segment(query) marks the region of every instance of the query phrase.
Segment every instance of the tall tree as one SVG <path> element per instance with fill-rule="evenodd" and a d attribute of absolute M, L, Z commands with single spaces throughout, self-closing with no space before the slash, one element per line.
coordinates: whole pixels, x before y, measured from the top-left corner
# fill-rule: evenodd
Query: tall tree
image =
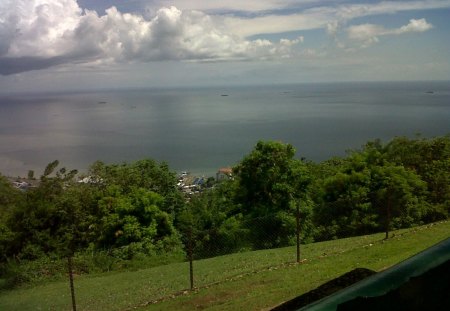
<path fill-rule="evenodd" d="M 55 172 L 59 162 L 56 160 L 48 164 L 37 187 L 28 191 L 26 195 L 26 201 L 24 205 L 14 210 L 11 218 L 10 227 L 15 234 L 15 243 L 16 247 L 14 255 L 18 258 L 31 259 L 50 254 L 67 259 L 73 310 L 76 310 L 74 285 L 73 281 L 72 258 L 74 253 L 83 241 L 87 229 L 84 225 L 86 217 L 85 211 L 80 203 L 80 194 L 74 190 L 75 185 L 74 178 L 77 173 L 76 169 L 68 172 L 64 167 Z"/>
<path fill-rule="evenodd" d="M 377 166 L 372 168 L 371 195 L 374 207 L 378 209 L 381 225 L 384 229 L 385 233 L 385 238 L 387 239 L 393 223 L 398 227 L 408 227 L 414 224 L 418 224 L 422 218 L 422 214 L 426 213 L 426 204 L 424 200 L 426 192 L 426 183 L 422 181 L 416 173 L 401 166 L 389 165 Z"/>
<path fill-rule="evenodd" d="M 320 239 L 350 236 L 384 230 L 388 236 L 393 224 L 398 228 L 420 223 L 422 216 L 427 213 L 428 205 L 423 201 L 426 194 L 426 185 L 414 171 L 397 164 L 390 162 L 383 146 L 379 141 L 367 143 L 363 150 L 354 152 L 350 155 L 340 171 L 333 176 L 326 178 L 323 184 L 322 199 L 316 210 L 315 217 L 317 223 L 323 226 L 321 231 L 323 235 Z"/>
<path fill-rule="evenodd" d="M 216 185 L 214 189 L 207 190 L 191 198 L 186 207 L 186 210 L 180 215 L 177 225 L 181 232 L 187 237 L 187 233 L 191 234 L 195 242 L 195 258 L 201 258 L 210 257 L 233 252 L 248 247 L 248 229 L 244 228 L 242 224 L 243 215 L 238 209 L 234 202 L 235 186 L 236 183 L 232 180 L 227 180 Z M 187 240 L 184 244 L 188 245 Z"/>
<path fill-rule="evenodd" d="M 153 254 L 156 250 L 157 246 L 162 247 L 166 247 L 168 242 L 177 242 L 177 237 L 172 218 L 169 214 L 161 210 L 161 206 L 163 202 L 163 197 L 157 193 L 141 188 L 131 188 L 129 193 L 124 193 L 120 187 L 113 185 L 108 187 L 104 196 L 98 203 L 98 207 L 102 210 L 101 214 L 102 216 L 98 224 L 98 232 L 97 243 L 100 248 L 108 248 L 112 247 L 121 249 L 120 255 L 128 259 L 132 258 L 136 252 L 147 254 Z"/>
<path fill-rule="evenodd" d="M 15 233 L 15 248 L 14 255 L 19 258 L 28 259 L 33 259 L 49 253 L 56 253 L 60 251 L 63 243 L 63 233 L 68 227 L 72 225 L 72 221 L 66 217 L 67 209 L 72 205 L 60 204 L 66 195 L 65 193 L 66 189 L 71 189 L 77 170 L 67 171 L 64 167 L 54 173 L 59 161 L 54 161 L 47 166 L 43 175 L 41 176 L 39 184 L 36 188 L 29 189 L 26 193 L 26 199 L 23 205 L 19 208 L 15 208 L 11 216 L 9 228 Z"/>
<path fill-rule="evenodd" d="M 151 159 L 145 159 L 130 163 L 114 164 L 107 165 L 100 161 L 95 162 L 90 168 L 88 173 L 93 185 L 103 189 L 107 186 L 117 185 L 124 194 L 130 193 L 136 188 L 142 188 L 151 191 L 160 195 L 163 200 L 160 208 L 174 217 L 177 212 L 183 208 L 184 204 L 184 199 L 181 193 L 176 186 L 177 183 L 176 174 L 170 170 L 166 162 L 158 163 Z"/>
<path fill-rule="evenodd" d="M 294 159 L 295 151 L 292 145 L 271 141 L 259 141 L 251 153 L 245 157 L 233 170 L 237 178 L 239 188 L 237 199 L 240 204 L 254 235 L 254 243 L 257 248 L 275 247 L 292 243 L 295 235 L 295 219 L 293 215 L 299 200 L 304 193 L 309 182 L 306 166 L 302 161 Z"/>
<path fill-rule="evenodd" d="M 4 177 L 0 174 L 0 263 L 5 262 L 9 256 L 15 252 L 16 247 L 14 242 L 15 240 L 15 233 L 11 229 L 10 224 L 12 215 L 16 209 L 21 209 L 24 203 L 25 194 L 21 191 L 13 187 L 11 183 Z"/>
<path fill-rule="evenodd" d="M 450 213 L 450 135 L 428 139 L 421 138 L 411 139 L 404 137 L 399 137 L 394 139 L 386 145 L 386 155 L 389 161 L 402 166 L 415 172 L 427 183 L 428 193 L 428 202 L 431 203 L 430 209 L 425 217 L 428 222 L 447 218 Z"/>

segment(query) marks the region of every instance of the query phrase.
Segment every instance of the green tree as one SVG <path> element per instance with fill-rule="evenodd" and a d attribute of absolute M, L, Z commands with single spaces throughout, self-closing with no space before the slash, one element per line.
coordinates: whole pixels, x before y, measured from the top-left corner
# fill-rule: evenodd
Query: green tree
<path fill-rule="evenodd" d="M 176 186 L 177 182 L 176 174 L 170 170 L 166 162 L 158 163 L 151 159 L 145 159 L 131 163 L 113 164 L 107 165 L 99 161 L 95 162 L 89 169 L 88 175 L 92 181 L 91 184 L 96 186 L 100 189 L 105 189 L 105 187 L 115 185 L 119 187 L 124 194 L 130 193 L 136 188 L 142 188 L 151 191 L 160 195 L 163 201 L 160 205 L 161 209 L 175 217 L 176 213 L 184 207 L 184 199 L 181 193 Z"/>
<path fill-rule="evenodd" d="M 296 232 L 295 219 L 293 215 L 299 200 L 304 194 L 309 181 L 306 166 L 302 161 L 294 159 L 295 151 L 292 145 L 271 141 L 265 142 L 259 141 L 251 153 L 245 157 L 233 170 L 237 178 L 238 185 L 237 202 L 241 205 L 242 213 L 246 216 L 246 220 L 253 235 L 253 242 L 256 248 L 274 247 L 291 244 Z"/>
<path fill-rule="evenodd" d="M 417 173 L 427 184 L 428 193 L 427 198 L 428 202 L 431 203 L 430 209 L 425 217 L 428 222 L 447 218 L 450 212 L 450 135 L 428 139 L 420 138 L 413 139 L 409 139 L 405 137 L 399 137 L 394 139 L 386 145 L 386 155 L 389 160 L 397 165 L 401 165 Z"/>
<path fill-rule="evenodd" d="M 180 231 L 185 237 L 185 245 L 194 247 L 195 255 L 196 258 L 205 258 L 234 252 L 248 247 L 248 229 L 244 228 L 242 224 L 243 216 L 238 210 L 234 200 L 236 182 L 229 180 L 217 184 L 214 189 L 207 190 L 191 198 L 185 209 L 179 218 L 178 225 Z M 194 242 L 188 244 L 188 233 Z"/>
<path fill-rule="evenodd" d="M 321 185 L 322 189 L 319 193 L 321 196 L 314 213 L 315 222 L 318 226 L 318 238 L 321 240 L 350 236 L 358 234 L 366 234 L 375 231 L 378 226 L 377 221 L 377 215 L 373 208 L 369 197 L 371 178 L 371 173 L 363 156 L 359 154 L 353 154 L 352 158 L 347 161 L 344 165 L 340 166 L 340 170 L 333 175 L 324 178 Z"/>
<path fill-rule="evenodd" d="M 371 195 L 374 206 L 379 210 L 380 221 L 383 225 L 386 239 L 389 237 L 389 233 L 392 228 L 392 222 L 398 228 L 411 226 L 420 222 L 423 213 L 426 213 L 426 204 L 424 200 L 426 192 L 426 183 L 421 180 L 419 176 L 412 171 L 408 170 L 401 166 L 386 165 L 384 166 L 377 166 L 372 169 Z"/>
<path fill-rule="evenodd" d="M 15 251 L 15 247 L 14 243 L 15 237 L 15 233 L 11 229 L 9 225 L 11 222 L 11 218 L 13 213 L 15 209 L 21 208 L 24 203 L 25 196 L 23 192 L 13 187 L 11 183 L 4 177 L 0 174 L 0 265 L 2 262 L 6 262 L 7 258 Z"/>
<path fill-rule="evenodd" d="M 426 193 L 426 184 L 414 171 L 390 162 L 380 141 L 368 142 L 361 151 L 355 151 L 349 156 L 339 172 L 332 176 L 324 179 L 322 186 L 322 197 L 315 211 L 315 222 L 320 225 L 321 239 L 350 236 L 384 230 L 387 236 L 392 227 L 405 227 L 420 223 L 423 215 L 427 213 L 428 205 L 424 200 Z"/>
<path fill-rule="evenodd" d="M 50 254 L 57 257 L 68 259 L 68 268 L 73 309 L 76 310 L 74 285 L 73 278 L 72 258 L 75 252 L 83 242 L 86 229 L 83 225 L 86 218 L 85 212 L 80 204 L 78 193 L 71 191 L 75 184 L 73 180 L 78 171 L 74 170 L 68 172 L 64 167 L 55 172 L 59 163 L 57 160 L 48 164 L 37 188 L 31 189 L 27 192 L 25 203 L 19 208 L 15 208 L 9 221 L 9 227 L 14 234 L 14 242 L 15 248 L 12 255 L 19 259 L 34 259 Z"/>
<path fill-rule="evenodd" d="M 74 214 L 71 211 L 79 206 L 76 202 L 78 197 L 73 196 L 69 190 L 74 183 L 74 177 L 78 171 L 74 170 L 67 172 L 64 167 L 54 173 L 59 161 L 54 161 L 47 166 L 44 173 L 41 177 L 39 184 L 36 188 L 32 188 L 26 192 L 26 198 L 23 204 L 12 211 L 8 226 L 15 235 L 13 255 L 18 258 L 25 259 L 35 259 L 46 254 L 66 252 L 73 239 L 77 238 L 72 234 L 70 239 L 68 233 L 73 231 L 73 226 L 76 221 L 68 216 Z"/>
<path fill-rule="evenodd" d="M 128 193 L 124 193 L 120 187 L 114 185 L 107 187 L 106 194 L 98 203 L 102 216 L 97 230 L 99 233 L 97 242 L 99 248 L 116 248 L 124 259 L 129 259 L 138 253 L 151 255 L 158 251 L 169 248 L 173 242 L 178 246 L 179 242 L 177 233 L 174 227 L 172 218 L 168 213 L 161 210 L 161 206 L 163 202 L 163 197 L 155 192 L 140 188 L 130 188 Z"/>

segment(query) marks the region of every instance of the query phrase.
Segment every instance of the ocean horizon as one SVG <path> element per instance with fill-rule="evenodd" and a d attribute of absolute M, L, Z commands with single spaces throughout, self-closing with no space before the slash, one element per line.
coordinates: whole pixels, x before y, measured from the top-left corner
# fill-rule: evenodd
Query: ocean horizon
<path fill-rule="evenodd" d="M 0 174 L 12 176 L 26 176 L 29 169 L 34 171 L 37 176 L 41 174 L 48 163 L 56 159 L 66 168 L 86 171 L 89 165 L 98 160 L 108 163 L 129 162 L 146 158 L 167 162 L 173 171 L 189 171 L 195 174 L 211 176 L 221 167 L 233 166 L 252 150 L 258 140 L 276 140 L 292 144 L 297 151 L 297 157 L 318 162 L 337 156 L 344 156 L 347 150 L 359 148 L 369 140 L 379 139 L 386 142 L 398 136 L 414 137 L 420 133 L 424 138 L 450 134 L 450 81 L 415 81 L 411 82 L 358 82 L 291 84 L 282 85 L 173 88 L 145 88 L 59 92 L 55 93 L 0 93 Z"/>

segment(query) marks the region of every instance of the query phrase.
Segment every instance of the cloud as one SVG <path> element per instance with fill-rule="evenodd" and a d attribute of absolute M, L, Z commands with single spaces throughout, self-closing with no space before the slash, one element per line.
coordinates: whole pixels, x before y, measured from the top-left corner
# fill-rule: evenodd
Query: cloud
<path fill-rule="evenodd" d="M 240 0 L 213 1 L 197 0 L 154 0 L 150 2 L 147 0 L 137 0 L 148 7 L 161 7 L 174 6 L 182 10 L 198 10 L 212 14 L 223 13 L 248 13 L 252 14 L 262 12 L 267 12 L 275 10 L 288 9 L 292 7 L 305 6 L 303 5 L 310 6 L 315 4 L 319 4 L 325 2 L 322 0 L 302 0 L 301 2 L 297 0 L 248 0 L 244 1 Z"/>
<path fill-rule="evenodd" d="M 394 14 L 399 12 L 425 10 L 450 8 L 450 0 L 429 0 L 427 1 L 382 1 L 378 3 L 350 4 L 344 4 L 333 7 L 319 7 L 314 9 L 322 12 L 324 16 L 328 15 L 329 19 L 325 25 L 325 29 L 328 35 L 332 37 L 339 48 L 350 50 L 355 50 L 352 48 L 348 48 L 347 44 L 339 37 L 343 32 L 347 34 L 347 37 L 355 41 L 359 41 L 361 47 L 367 47 L 379 41 L 379 36 L 394 34 L 402 34 L 413 30 L 424 29 L 421 31 L 426 31 L 432 28 L 432 25 L 427 23 L 424 19 L 416 20 L 411 20 L 409 24 L 395 30 L 386 30 L 383 26 L 371 24 L 365 24 L 353 26 L 345 28 L 348 23 L 353 19 L 376 15 L 389 14 Z"/>
<path fill-rule="evenodd" d="M 48 58 L 30 57 L 18 57 L 12 58 L 4 57 L 0 57 L 0 74 L 5 75 L 15 74 L 21 72 L 49 68 L 49 67 L 64 63 L 65 61 L 63 57 L 52 57 Z"/>
<path fill-rule="evenodd" d="M 246 15 L 246 13 L 255 14 L 260 14 L 277 15 L 277 12 L 284 11 L 283 15 L 290 16 L 289 11 L 304 12 L 311 8 L 332 12 L 334 12 L 336 18 L 345 19 L 351 19 L 359 17 L 378 14 L 393 13 L 410 10 L 449 8 L 450 0 L 433 0 L 373 1 L 365 1 L 361 4 L 349 1 L 337 0 L 251 0 L 244 1 L 240 0 L 216 0 L 212 1 L 198 0 L 127 0 L 120 4 L 125 7 L 128 2 L 130 7 L 146 7 L 155 12 L 155 8 L 174 6 L 182 10 L 198 10 L 212 14 L 233 13 Z"/>
<path fill-rule="evenodd" d="M 325 28 L 327 21 L 333 18 L 324 12 L 318 11 L 317 12 L 310 11 L 299 14 L 281 15 L 272 14 L 248 18 L 246 17 L 227 16 L 223 18 L 224 24 L 234 33 L 243 37 L 248 37 L 259 34 L 269 34 L 284 33 L 293 31 L 306 30 Z"/>
<path fill-rule="evenodd" d="M 300 36 L 295 39 L 291 40 L 282 38 L 281 40 L 280 38 L 280 44 L 284 46 L 291 46 L 299 44 L 304 42 L 304 37 L 302 36 Z"/>
<path fill-rule="evenodd" d="M 323 29 L 333 37 L 351 20 L 368 16 L 387 14 L 394 14 L 398 12 L 450 8 L 450 0 L 406 1 L 385 1 L 361 4 L 349 3 L 345 3 L 341 4 L 341 1 L 317 1 L 311 0 L 306 2 L 302 1 L 279 1 L 276 5 L 276 1 L 271 1 L 263 2 L 270 9 L 261 13 L 246 16 L 244 9 L 241 15 L 239 12 L 232 14 L 226 14 L 223 16 L 224 22 L 233 33 L 245 37 L 249 37 L 254 35 L 282 33 L 296 31 L 318 29 Z M 208 1 L 208 7 L 212 7 L 214 3 L 218 9 L 217 3 L 222 3 L 219 1 Z M 274 6 L 278 5 L 278 11 Z M 240 7 L 236 5 L 235 8 Z"/>
<path fill-rule="evenodd" d="M 424 18 L 416 20 L 417 19 L 411 19 L 407 25 L 400 27 L 400 29 L 394 31 L 395 34 L 399 34 L 411 32 L 424 32 L 429 30 L 434 27 L 432 26 L 434 25 L 429 24 Z"/>
<path fill-rule="evenodd" d="M 383 1 L 376 3 L 352 4 L 345 4 L 335 7 L 335 16 L 340 20 L 350 20 L 356 18 L 384 14 L 392 14 L 400 12 L 420 10 L 424 10 L 448 8 L 450 7 L 450 0 L 437 0 L 415 1 L 410 1 Z"/>
<path fill-rule="evenodd" d="M 394 35 L 399 35 L 407 33 L 422 32 L 428 31 L 433 28 L 433 25 L 429 23 L 423 18 L 421 19 L 411 19 L 408 24 L 396 29 L 387 29 L 382 26 L 378 25 L 370 24 L 364 24 L 352 26 L 348 27 L 347 31 L 348 39 L 359 42 L 363 48 L 368 46 L 379 41 L 379 37 L 383 36 Z"/>
<path fill-rule="evenodd" d="M 159 9 L 152 18 L 146 19 L 141 15 L 120 12 L 114 7 L 107 9 L 105 15 L 99 16 L 96 11 L 81 10 L 75 0 L 20 0 L 18 1 L 8 1 L 2 8 L 0 26 L 0 74 L 6 75 L 31 70 L 35 70 L 68 63 L 99 63 L 144 62 L 168 60 L 209 61 L 267 59 L 287 56 L 290 52 L 290 47 L 301 42 L 297 39 L 288 45 L 286 41 L 276 43 L 266 40 L 248 40 L 230 31 L 222 21 L 199 11 L 182 11 L 173 6 Z"/>
<path fill-rule="evenodd" d="M 140 7 L 146 4 L 150 7 L 146 14 L 124 13 L 113 7 L 101 12 L 82 9 L 76 0 L 0 0 L 0 74 L 4 75 L 68 64 L 87 64 L 91 65 L 172 60 L 208 62 L 238 60 L 242 61 L 274 59 L 291 57 L 295 51 L 295 45 L 302 43 L 303 39 L 269 41 L 262 38 L 266 34 L 281 34 L 287 32 L 315 29 L 323 29 L 341 45 L 338 36 L 352 18 L 410 10 L 431 9 L 450 7 L 450 0 L 406 1 L 388 1 L 364 4 L 350 4 L 336 0 L 307 0 L 302 2 L 291 0 L 252 0 L 243 2 L 235 0 L 226 1 L 174 0 L 169 2 L 177 6 L 159 6 L 170 4 L 164 0 L 137 0 L 126 2 L 129 6 Z M 349 27 L 346 32 L 349 39 L 364 45 L 374 44 L 382 35 L 424 31 L 433 27 L 421 18 L 395 30 L 387 30 L 381 26 L 366 24 Z M 258 34 L 259 40 L 249 39 Z"/>
<path fill-rule="evenodd" d="M 350 26 L 347 30 L 348 38 L 351 40 L 359 41 L 363 47 L 367 47 L 371 44 L 379 41 L 378 36 L 385 34 L 385 29 L 381 26 L 370 24 L 361 24 L 363 25 Z"/>
<path fill-rule="evenodd" d="M 248 11 L 252 12 L 256 11 L 273 9 L 278 7 L 285 1 L 275 0 L 252 0 L 242 1 L 238 0 L 218 1 L 190 0 L 191 1 L 181 0 L 173 0 L 169 1 L 165 0 L 160 0 L 155 3 L 160 6 L 167 6 L 172 5 L 184 10 L 190 10 L 213 11 L 233 11 L 237 8 L 241 11 Z"/>
<path fill-rule="evenodd" d="M 74 30 L 80 18 L 81 11 L 76 2 L 72 0 L 48 1 L 38 0 L 30 1 L 18 0 L 20 1 L 6 0 L 0 10 L 0 26 L 1 40 L 5 37 L 9 38 L 7 48 L 1 49 L 1 56 L 6 55 L 16 57 L 30 56 L 37 57 L 51 57 L 60 55 L 61 51 L 65 51 L 67 47 L 67 34 Z"/>

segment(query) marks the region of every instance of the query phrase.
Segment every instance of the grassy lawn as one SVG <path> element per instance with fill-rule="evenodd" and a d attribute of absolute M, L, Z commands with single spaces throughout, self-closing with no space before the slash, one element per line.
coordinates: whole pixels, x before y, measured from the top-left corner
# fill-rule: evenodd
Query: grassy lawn
<path fill-rule="evenodd" d="M 189 292 L 189 272 L 188 263 L 179 263 L 131 272 L 111 273 L 76 277 L 75 282 L 78 310 L 241 310 L 265 310 L 310 290 L 325 282 L 357 267 L 362 267 L 380 271 L 401 261 L 445 239 L 450 237 L 450 222 L 443 222 L 435 224 L 404 230 L 395 231 L 395 237 L 383 242 L 384 234 L 378 234 L 317 243 L 302 246 L 302 264 L 295 264 L 295 247 L 234 254 L 194 262 L 194 275 L 196 290 Z M 68 281 L 61 281 L 33 287 L 0 292 L 0 310 L 71 310 L 71 302 Z"/>

